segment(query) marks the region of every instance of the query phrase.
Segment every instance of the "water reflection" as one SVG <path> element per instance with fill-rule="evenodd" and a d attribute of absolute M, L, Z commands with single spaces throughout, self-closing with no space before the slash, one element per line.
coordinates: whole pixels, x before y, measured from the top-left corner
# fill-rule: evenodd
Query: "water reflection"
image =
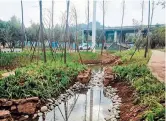
<path fill-rule="evenodd" d="M 112 102 L 107 98 L 105 97 L 103 93 L 103 89 L 100 87 L 92 87 L 92 88 L 83 93 L 78 93 L 65 102 L 56 107 L 52 111 L 47 113 L 44 120 L 43 119 L 43 117 L 40 117 L 39 120 L 40 121 L 105 121 L 104 118 L 107 114 L 108 116 L 108 106 L 110 106 Z"/>

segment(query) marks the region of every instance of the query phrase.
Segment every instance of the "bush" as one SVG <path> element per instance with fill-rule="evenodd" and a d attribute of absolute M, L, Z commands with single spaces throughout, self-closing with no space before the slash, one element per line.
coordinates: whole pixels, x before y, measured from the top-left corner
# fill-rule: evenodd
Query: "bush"
<path fill-rule="evenodd" d="M 59 94 L 60 90 L 66 87 L 78 74 L 78 73 L 86 68 L 84 65 L 81 65 L 77 63 L 70 62 L 66 64 L 66 65 L 61 62 L 57 61 L 59 62 L 47 62 L 46 64 L 42 62 L 41 61 L 38 65 L 36 64 L 32 64 L 26 67 L 18 69 L 15 71 L 15 75 L 10 76 L 6 78 L 0 80 L 0 97 L 3 98 L 23 98 L 28 97 L 37 96 L 41 98 L 49 98 L 56 95 L 57 94 Z"/>
<path fill-rule="evenodd" d="M 117 74 L 120 79 L 121 80 L 128 81 L 136 90 L 138 96 L 140 100 L 137 102 L 140 102 L 141 105 L 145 105 L 148 107 L 148 111 L 146 111 L 143 117 L 143 120 L 148 121 L 164 121 L 164 113 L 165 109 L 163 105 L 160 104 L 160 102 L 164 102 L 165 100 L 165 91 L 164 84 L 163 84 L 156 79 L 151 73 L 149 69 L 147 67 L 147 65 L 146 65 L 150 57 L 151 53 L 151 51 L 150 51 L 148 59 L 143 57 L 144 53 L 144 50 L 137 51 L 131 60 L 130 59 L 133 50 L 128 50 L 126 51 L 118 52 L 114 53 L 119 56 L 120 56 L 123 61 L 123 65 L 119 66 L 115 66 L 113 67 L 113 71 Z"/>

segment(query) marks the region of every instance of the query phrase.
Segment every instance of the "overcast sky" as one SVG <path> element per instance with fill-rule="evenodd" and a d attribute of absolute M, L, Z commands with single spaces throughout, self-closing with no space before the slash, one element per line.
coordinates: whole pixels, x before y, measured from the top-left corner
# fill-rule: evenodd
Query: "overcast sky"
<path fill-rule="evenodd" d="M 122 10 L 122 0 L 109 0 L 107 1 L 106 2 L 106 10 L 105 25 L 108 26 L 120 26 L 121 24 Z M 21 19 L 21 13 L 20 0 L 0 0 L 0 19 L 3 20 L 9 20 L 11 16 L 15 15 L 16 16 Z M 132 19 L 137 19 L 135 20 L 141 21 L 141 4 L 142 0 L 126 0 L 125 5 L 124 26 L 133 25 L 133 23 Z M 30 26 L 31 21 L 38 23 L 39 23 L 39 5 L 38 0 L 23 0 L 24 12 L 24 23 L 26 27 Z M 78 23 L 85 23 L 86 21 L 86 16 L 85 12 L 87 7 L 87 0 L 71 0 L 70 8 L 73 4 L 76 8 L 78 13 Z M 54 23 L 60 23 L 61 21 L 60 17 L 62 16 L 62 11 L 63 13 L 66 9 L 66 0 L 55 0 L 54 11 Z M 164 24 L 165 22 L 165 10 L 164 8 L 163 10 L 161 6 L 155 6 L 154 15 L 152 24 L 157 24 L 155 23 Z M 96 20 L 100 22 L 102 22 L 102 13 L 101 6 L 102 2 L 98 0 L 97 3 L 97 10 Z M 44 0 L 43 3 L 43 7 L 45 16 L 46 18 L 46 13 L 48 16 L 48 14 L 47 10 L 51 10 L 51 0 Z M 149 1 L 145 0 L 144 9 L 144 24 L 147 24 L 148 18 L 148 2 Z M 93 5 L 93 0 L 90 0 L 90 21 L 92 21 Z M 157 0 L 156 0 L 156 4 L 157 2 Z"/>

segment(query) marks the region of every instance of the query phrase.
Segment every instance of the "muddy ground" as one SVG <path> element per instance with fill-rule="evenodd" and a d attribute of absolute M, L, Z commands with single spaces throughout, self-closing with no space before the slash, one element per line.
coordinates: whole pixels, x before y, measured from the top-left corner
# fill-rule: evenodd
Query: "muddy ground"
<path fill-rule="evenodd" d="M 117 88 L 118 89 L 118 93 L 119 97 L 123 98 L 122 99 L 122 103 L 120 107 L 120 120 L 118 121 L 140 121 L 143 113 L 146 109 L 146 107 L 141 106 L 136 104 L 136 105 L 134 104 L 135 100 L 135 89 L 129 84 L 125 81 L 115 81 L 110 84 L 113 88 Z"/>

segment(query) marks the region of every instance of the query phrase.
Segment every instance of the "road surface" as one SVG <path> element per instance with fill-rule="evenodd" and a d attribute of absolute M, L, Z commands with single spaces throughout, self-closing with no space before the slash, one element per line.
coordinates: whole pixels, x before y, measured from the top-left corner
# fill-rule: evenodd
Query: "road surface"
<path fill-rule="evenodd" d="M 148 64 L 149 67 L 152 73 L 159 81 L 164 82 L 165 82 L 165 61 L 166 63 L 165 58 L 165 52 L 160 51 L 156 50 L 152 50 L 152 55 Z"/>

